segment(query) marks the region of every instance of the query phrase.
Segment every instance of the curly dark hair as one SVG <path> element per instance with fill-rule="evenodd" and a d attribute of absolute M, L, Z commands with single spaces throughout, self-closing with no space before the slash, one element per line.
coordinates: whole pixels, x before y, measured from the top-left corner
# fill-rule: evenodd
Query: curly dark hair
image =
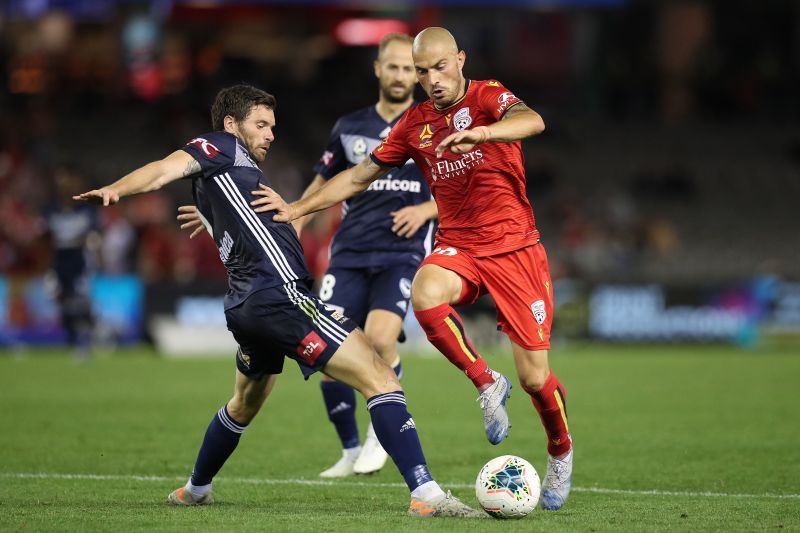
<path fill-rule="evenodd" d="M 263 105 L 268 108 L 274 110 L 276 106 L 276 100 L 274 96 L 262 90 L 247 84 L 241 84 L 221 89 L 218 93 L 211 108 L 212 127 L 215 131 L 224 130 L 224 118 L 230 114 L 237 122 L 242 122 L 255 106 Z"/>

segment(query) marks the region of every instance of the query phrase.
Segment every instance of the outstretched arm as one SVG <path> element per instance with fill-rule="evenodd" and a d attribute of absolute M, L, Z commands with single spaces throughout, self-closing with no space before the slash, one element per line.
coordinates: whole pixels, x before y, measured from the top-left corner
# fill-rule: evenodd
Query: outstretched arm
<path fill-rule="evenodd" d="M 105 206 L 116 204 L 122 197 L 157 190 L 169 183 L 178 179 L 195 174 L 201 171 L 200 165 L 193 157 L 183 150 L 178 150 L 163 159 L 149 163 L 137 169 L 111 184 L 73 197 L 74 200 L 87 201 Z"/>
<path fill-rule="evenodd" d="M 545 127 L 542 117 L 523 103 L 518 103 L 507 110 L 499 121 L 487 126 L 482 126 L 449 135 L 435 149 L 438 158 L 447 150 L 458 154 L 468 152 L 479 144 L 489 141 L 498 142 L 513 142 L 531 136 L 539 134 L 544 131 Z"/>
<path fill-rule="evenodd" d="M 277 211 L 272 220 L 279 222 L 290 222 L 303 216 L 329 207 L 354 196 L 367 189 L 370 183 L 388 172 L 391 168 L 378 165 L 369 156 L 359 164 L 339 173 L 312 194 L 306 196 L 295 202 L 288 204 L 272 189 L 264 185 L 260 185 L 260 189 L 251 193 L 262 197 L 251 202 L 257 212 Z"/>
<path fill-rule="evenodd" d="M 305 190 L 301 196 L 301 199 L 310 196 L 323 187 L 326 182 L 325 178 L 321 175 L 317 174 Z M 306 224 L 311 221 L 315 213 L 310 213 L 293 221 L 292 224 L 298 235 L 299 235 Z"/>

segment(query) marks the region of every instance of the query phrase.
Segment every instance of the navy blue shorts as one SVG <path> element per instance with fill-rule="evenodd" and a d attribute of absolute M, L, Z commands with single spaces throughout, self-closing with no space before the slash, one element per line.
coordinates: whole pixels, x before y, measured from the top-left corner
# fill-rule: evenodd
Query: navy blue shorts
<path fill-rule="evenodd" d="M 372 310 L 379 309 L 397 313 L 403 320 L 408 309 L 411 295 L 411 282 L 418 266 L 407 264 L 397 264 L 392 266 L 357 269 L 345 268 L 330 268 L 320 282 L 319 295 L 321 300 L 346 315 L 363 329 L 367 315 Z"/>
<path fill-rule="evenodd" d="M 282 372 L 284 360 L 287 356 L 295 360 L 306 378 L 324 367 L 352 330 L 357 327 L 353 322 L 334 309 L 327 306 L 311 293 L 310 288 L 306 282 L 298 280 L 284 285 L 261 290 L 252 294 L 239 305 L 225 311 L 227 326 L 240 346 L 237 355 L 237 368 L 245 375 L 252 379 L 257 380 L 268 374 L 278 374 Z"/>

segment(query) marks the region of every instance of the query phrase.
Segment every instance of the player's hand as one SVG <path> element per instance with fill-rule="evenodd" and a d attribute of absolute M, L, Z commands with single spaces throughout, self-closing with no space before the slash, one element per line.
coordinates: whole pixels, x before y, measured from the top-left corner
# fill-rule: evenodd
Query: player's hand
<path fill-rule="evenodd" d="M 89 191 L 72 197 L 73 200 L 80 201 L 84 201 L 105 206 L 113 205 L 119 202 L 120 198 L 117 192 L 107 187 L 102 188 Z"/>
<path fill-rule="evenodd" d="M 191 230 L 189 238 L 191 239 L 203 232 L 205 228 L 200 217 L 199 212 L 194 205 L 187 205 L 185 206 L 178 206 L 178 212 L 181 213 L 177 216 L 177 220 L 183 223 L 179 226 L 183 230 Z"/>
<path fill-rule="evenodd" d="M 277 212 L 273 217 L 273 221 L 288 223 L 295 219 L 294 212 L 294 208 L 289 204 L 276 192 L 268 186 L 259 183 L 259 190 L 252 191 L 252 195 L 262 197 L 250 202 L 254 208 L 255 212 L 259 213 L 271 211 Z"/>
<path fill-rule="evenodd" d="M 470 151 L 479 144 L 488 140 L 490 136 L 489 128 L 485 126 L 480 126 L 476 128 L 455 133 L 444 138 L 436 148 L 436 155 L 439 159 L 447 149 L 455 154 L 462 154 Z"/>
<path fill-rule="evenodd" d="M 393 221 L 392 231 L 400 237 L 411 238 L 428 219 L 420 206 L 408 206 L 390 213 L 392 217 Z"/>

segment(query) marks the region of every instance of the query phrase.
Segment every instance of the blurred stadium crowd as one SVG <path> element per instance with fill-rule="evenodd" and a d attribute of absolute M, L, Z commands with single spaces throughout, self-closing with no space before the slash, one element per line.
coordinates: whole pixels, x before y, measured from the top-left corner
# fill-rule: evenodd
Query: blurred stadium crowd
<path fill-rule="evenodd" d="M 411 7 L 370 9 L 331 5 L 221 7 L 212 2 L 6 2 L 0 22 L 0 271 L 8 276 L 43 274 L 49 268 L 50 254 L 41 212 L 87 186 L 108 182 L 145 162 L 162 157 L 209 127 L 208 107 L 219 87 L 246 80 L 271 92 L 278 98 L 276 141 L 264 168 L 267 176 L 287 199 L 297 198 L 312 175 L 336 117 L 376 101 L 376 83 L 372 73 L 373 45 L 383 32 L 400 29 L 411 33 L 430 24 L 449 27 L 467 53 L 466 75 L 476 79 L 497 78 L 544 116 L 548 129 L 544 136 L 524 143 L 530 198 L 550 254 L 554 276 L 594 281 L 626 280 L 692 284 L 747 279 L 764 272 L 800 280 L 800 221 L 796 206 L 800 188 L 800 3 L 788 1 L 574 2 L 546 9 L 524 6 Z M 135 198 L 99 214 L 103 238 L 93 243 L 97 270 L 110 273 L 136 272 L 147 282 L 225 281 L 225 276 L 211 239 L 188 240 L 175 223 L 176 206 L 192 201 L 187 184 L 144 198 Z M 302 239 L 313 272 L 323 272 L 327 245 L 338 213 L 319 218 Z"/>

